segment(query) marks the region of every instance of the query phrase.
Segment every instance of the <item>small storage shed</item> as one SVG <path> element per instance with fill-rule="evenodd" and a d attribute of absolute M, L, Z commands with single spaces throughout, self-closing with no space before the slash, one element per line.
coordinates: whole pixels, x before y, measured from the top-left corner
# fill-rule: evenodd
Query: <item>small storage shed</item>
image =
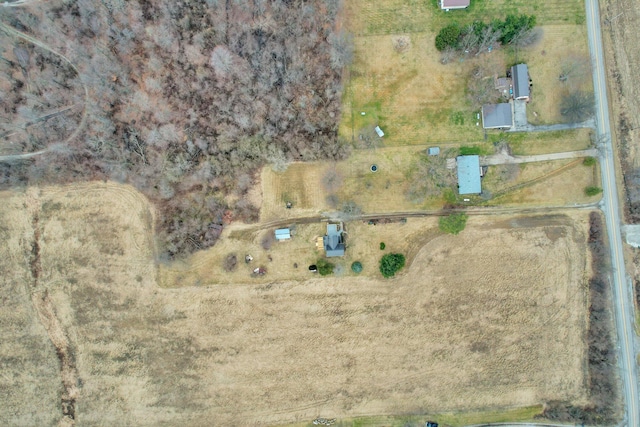
<path fill-rule="evenodd" d="M 275 232 L 275 237 L 277 241 L 289 240 L 291 237 L 290 229 L 288 228 L 284 228 L 282 229 L 276 229 Z"/>
<path fill-rule="evenodd" d="M 427 151 L 429 156 L 438 156 L 440 153 L 440 148 L 438 147 L 429 147 Z"/>
<path fill-rule="evenodd" d="M 375 131 L 379 137 L 383 137 L 385 135 L 381 128 L 378 126 L 376 126 L 375 129 Z"/>

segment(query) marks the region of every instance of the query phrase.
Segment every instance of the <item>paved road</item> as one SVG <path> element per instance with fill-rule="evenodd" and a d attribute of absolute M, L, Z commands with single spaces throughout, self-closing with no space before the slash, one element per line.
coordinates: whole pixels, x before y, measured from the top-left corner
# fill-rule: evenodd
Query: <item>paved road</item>
<path fill-rule="evenodd" d="M 618 356 L 625 403 L 625 424 L 630 427 L 640 427 L 637 372 L 634 345 L 635 338 L 633 292 L 625 270 L 620 226 L 621 218 L 619 209 L 611 133 L 605 75 L 598 0 L 585 0 L 589 45 L 593 69 L 593 77 L 596 106 L 596 130 L 599 140 L 605 140 L 605 146 L 601 153 L 602 183 L 604 192 L 603 201 L 601 206 L 605 216 L 610 245 L 613 276 L 612 294 L 614 306 L 619 349 Z"/>
<path fill-rule="evenodd" d="M 566 152 L 523 156 L 513 156 L 507 153 L 499 153 L 479 158 L 481 166 L 486 166 L 508 164 L 514 164 L 547 161 L 588 157 L 594 157 L 598 156 L 598 152 L 595 148 L 586 150 Z"/>

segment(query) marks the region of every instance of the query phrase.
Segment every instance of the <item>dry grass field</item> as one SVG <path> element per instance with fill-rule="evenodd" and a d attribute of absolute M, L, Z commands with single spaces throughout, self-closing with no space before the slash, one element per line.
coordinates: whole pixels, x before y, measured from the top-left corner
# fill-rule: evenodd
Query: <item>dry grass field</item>
<path fill-rule="evenodd" d="M 592 147 L 592 129 L 583 128 L 574 130 L 547 132 L 513 133 L 492 134 L 490 140 L 495 141 L 504 141 L 508 143 L 513 155 L 533 155 L 560 152 L 564 152 L 584 150 Z"/>
<path fill-rule="evenodd" d="M 585 188 L 589 186 L 600 186 L 600 178 L 596 166 L 583 166 L 583 159 L 564 160 L 532 163 L 517 165 L 503 165 L 490 167 L 486 175 L 483 179 L 483 189 L 494 196 L 488 203 L 493 205 L 508 206 L 521 206 L 525 205 L 540 206 L 565 206 L 574 204 L 595 202 L 600 199 L 600 195 L 589 197 L 584 194 Z"/>
<path fill-rule="evenodd" d="M 533 124 L 551 124 L 566 121 L 560 114 L 560 106 L 563 96 L 567 95 L 570 90 L 581 90 L 586 92 L 593 93 L 592 79 L 589 67 L 589 54 L 587 40 L 587 28 L 583 25 L 548 25 L 542 26 L 543 36 L 541 42 L 532 48 L 520 51 L 513 59 L 517 62 L 523 62 L 528 64 L 530 76 L 533 82 L 532 99 L 527 108 L 528 121 Z M 560 81 L 559 77 L 562 73 L 564 68 L 572 61 L 584 64 L 583 70 L 577 71 L 565 82 Z"/>
<path fill-rule="evenodd" d="M 283 172 L 276 172 L 270 167 L 263 167 L 260 183 L 262 194 L 260 217 L 261 221 L 299 216 L 303 213 L 308 214 L 316 214 L 326 208 L 326 193 L 323 179 L 332 168 L 332 165 L 322 162 L 308 162 L 304 163 L 293 163 Z M 294 210 L 285 208 L 288 201 L 292 203 Z"/>
<path fill-rule="evenodd" d="M 262 177 L 263 204 L 261 211 L 261 221 L 285 220 L 289 218 L 324 215 L 340 210 L 345 202 L 353 202 L 365 213 L 371 214 L 440 209 L 445 203 L 442 193 L 416 200 L 409 197 L 409 190 L 418 180 L 427 179 L 440 182 L 456 193 L 456 170 L 447 170 L 444 164 L 438 169 L 441 178 L 418 172 L 418 165 L 428 145 L 421 146 L 387 147 L 368 150 L 355 150 L 347 160 L 331 164 L 318 162 L 292 165 L 284 172 L 275 172 L 269 167 L 263 168 Z M 488 197 L 502 196 L 489 202 L 497 205 L 506 203 L 504 196 L 510 196 L 510 204 L 534 205 L 538 204 L 559 206 L 594 201 L 583 194 L 585 186 L 599 185 L 594 167 L 584 167 L 581 159 L 516 165 L 491 166 L 483 180 L 483 187 Z M 532 154 L 578 150 L 590 147 L 590 135 L 588 130 L 583 129 L 578 131 L 523 134 L 506 134 L 496 135 L 496 140 L 509 142 L 514 154 Z M 441 144 L 441 157 L 454 158 L 458 152 L 454 147 Z M 490 155 L 495 150 L 490 142 L 478 146 Z M 335 177 L 332 191 L 327 191 L 326 176 Z M 293 209 L 286 209 L 285 200 L 293 201 Z M 374 174 L 369 170 L 373 163 L 379 168 Z M 531 193 L 538 188 L 543 190 L 541 194 Z M 335 196 L 335 200 L 331 200 L 330 195 Z"/>
<path fill-rule="evenodd" d="M 342 417 L 375 414 L 469 410 L 529 406 L 556 398 L 581 403 L 585 401 L 586 264 L 586 213 L 540 217 L 471 217 L 466 230 L 458 236 L 440 235 L 433 220 L 373 226 L 355 224 L 349 229 L 351 241 L 387 239 L 388 250 L 414 250 L 410 264 L 396 280 L 382 280 L 369 275 L 282 281 L 247 280 L 231 285 L 158 287 L 152 240 L 152 211 L 142 197 L 128 186 L 97 183 L 54 188 L 31 189 L 26 193 L 1 194 L 0 229 L 9 245 L 3 245 L 3 263 L 12 273 L 3 277 L 2 300 L 12 310 L 1 310 L 3 381 L 0 416 L 3 424 L 50 424 L 60 416 L 61 385 L 56 354 L 48 339 L 65 344 L 77 382 L 73 385 L 76 423 L 122 425 L 211 425 L 260 425 L 311 420 L 317 416 Z M 380 253 L 357 244 L 349 248 L 371 269 Z M 34 315 L 33 295 L 48 295 L 50 311 Z M 226 276 L 221 264 L 206 264 L 210 278 Z M 33 271 L 33 242 L 39 243 L 38 272 Z M 38 317 L 57 324 L 57 330 L 50 325 L 41 326 Z M 277 258 L 278 245 L 269 251 Z M 316 233 L 310 224 L 306 236 Z"/>
<path fill-rule="evenodd" d="M 45 328 L 40 324 L 37 313 L 33 306 L 31 296 L 32 279 L 28 261 L 30 250 L 29 239 L 33 234 L 30 219 L 24 210 L 25 195 L 7 193 L 0 193 L 0 237 L 2 241 L 0 248 L 0 330 L 2 337 L 0 345 L 0 425 L 41 426 L 54 425 L 59 416 L 61 380 L 55 349 L 48 338 Z"/>
<path fill-rule="evenodd" d="M 471 70 L 477 66 L 496 71 L 495 75 L 503 75 L 510 64 L 527 61 L 534 84 L 533 101 L 528 113 L 533 124 L 561 122 L 559 104 L 561 96 L 566 90 L 566 85 L 558 79 L 567 57 L 588 58 L 583 6 L 581 1 L 474 1 L 469 10 L 446 13 L 436 8 L 436 2 L 385 0 L 376 2 L 352 1 L 346 3 L 348 29 L 354 33 L 355 57 L 345 91 L 341 132 L 343 136 L 358 141 L 361 129 L 378 124 L 385 132 L 384 145 L 393 146 L 432 143 L 468 143 L 482 140 L 483 132 L 474 110 L 467 99 L 467 86 Z M 463 24 L 479 19 L 487 21 L 506 15 L 506 13 L 527 13 L 535 15 L 543 33 L 540 43 L 530 48 L 516 51 L 506 48 L 476 57 L 465 58 L 443 65 L 434 44 L 435 35 L 440 28 L 453 21 Z M 404 39 L 408 45 L 401 51 L 396 51 L 395 46 L 398 39 Z M 580 83 L 581 88 L 588 90 L 591 84 L 588 78 Z"/>

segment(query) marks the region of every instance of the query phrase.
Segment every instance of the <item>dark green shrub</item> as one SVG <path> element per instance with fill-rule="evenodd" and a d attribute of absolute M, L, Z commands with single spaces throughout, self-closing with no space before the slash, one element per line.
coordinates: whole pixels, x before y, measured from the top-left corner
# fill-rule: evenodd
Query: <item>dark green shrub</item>
<path fill-rule="evenodd" d="M 439 229 L 444 232 L 455 235 L 459 234 L 465 228 L 468 216 L 464 213 L 460 213 L 458 214 L 454 214 L 447 216 L 440 217 L 439 222 Z"/>
<path fill-rule="evenodd" d="M 500 43 L 504 45 L 508 44 L 519 34 L 525 31 L 533 29 L 536 23 L 536 17 L 532 15 L 530 16 L 522 14 L 524 15 L 508 15 L 504 21 L 494 20 L 492 23 L 493 28 L 501 31 Z"/>
<path fill-rule="evenodd" d="M 459 38 L 460 38 L 461 31 L 457 24 L 451 24 L 441 29 L 435 39 L 435 45 L 438 50 L 442 51 L 449 47 L 454 49 L 458 47 Z"/>
<path fill-rule="evenodd" d="M 386 278 L 393 277 L 395 274 L 397 272 L 404 267 L 405 263 L 405 256 L 402 254 L 386 254 L 381 258 L 380 263 L 380 271 L 382 275 Z"/>
<path fill-rule="evenodd" d="M 324 276 L 332 274 L 335 267 L 335 265 L 329 262 L 325 259 L 322 258 L 318 260 L 316 264 L 320 275 Z"/>
<path fill-rule="evenodd" d="M 356 261 L 352 263 L 351 268 L 353 272 L 358 274 L 362 272 L 363 268 L 362 263 L 358 261 Z"/>
<path fill-rule="evenodd" d="M 594 196 L 599 194 L 603 191 L 600 187 L 594 186 L 589 186 L 585 188 L 585 194 L 588 196 Z"/>
<path fill-rule="evenodd" d="M 384 242 L 380 242 L 380 245 L 379 246 L 380 250 L 384 250 L 386 246 Z"/>
<path fill-rule="evenodd" d="M 596 159 L 593 157 L 586 157 L 583 162 L 583 165 L 588 166 L 592 166 L 596 164 Z"/>

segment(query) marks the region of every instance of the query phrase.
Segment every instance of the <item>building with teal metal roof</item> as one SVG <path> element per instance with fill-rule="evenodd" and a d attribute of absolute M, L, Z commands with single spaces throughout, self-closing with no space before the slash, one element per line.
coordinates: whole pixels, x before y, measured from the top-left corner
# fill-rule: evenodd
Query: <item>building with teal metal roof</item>
<path fill-rule="evenodd" d="M 481 185 L 481 172 L 479 160 L 479 155 L 466 155 L 456 157 L 459 194 L 463 195 L 466 194 L 478 194 L 482 192 Z"/>

